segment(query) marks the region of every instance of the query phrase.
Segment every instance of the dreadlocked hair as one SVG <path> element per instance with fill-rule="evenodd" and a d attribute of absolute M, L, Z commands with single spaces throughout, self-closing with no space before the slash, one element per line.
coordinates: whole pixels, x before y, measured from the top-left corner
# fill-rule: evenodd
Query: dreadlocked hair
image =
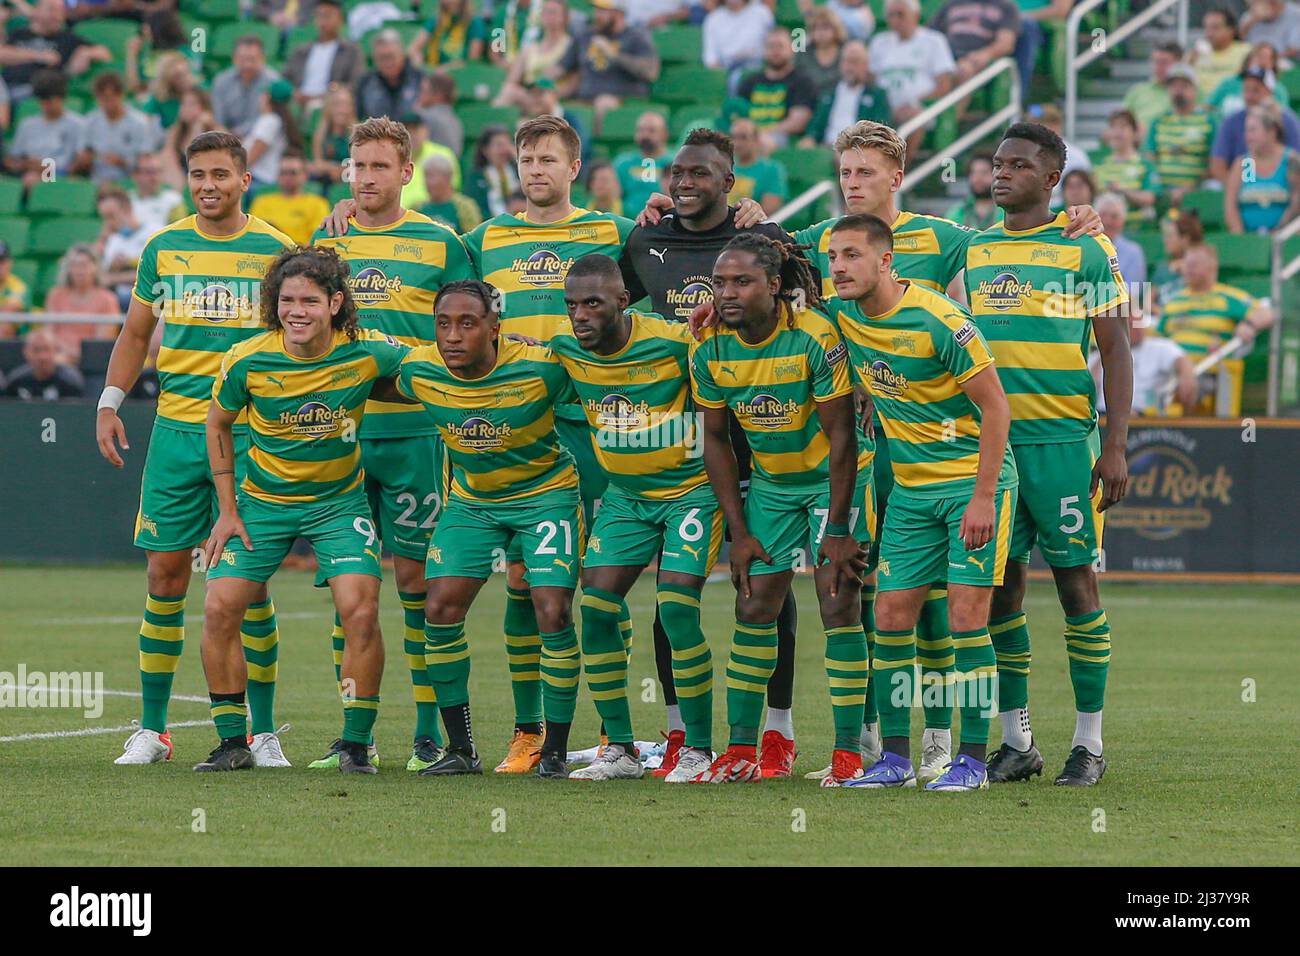
<path fill-rule="evenodd" d="M 741 251 L 750 253 L 769 278 L 780 277 L 780 283 L 776 296 L 787 308 L 786 324 L 793 329 L 797 302 L 798 309 L 821 308 L 822 302 L 819 292 L 819 284 L 811 263 L 803 252 L 811 246 L 772 239 L 760 233 L 746 232 L 736 236 L 724 247 L 723 252 Z"/>
<path fill-rule="evenodd" d="M 500 309 L 500 295 L 497 289 L 490 284 L 477 280 L 457 280 L 441 286 L 434 300 L 435 313 L 444 296 L 456 293 L 465 294 L 478 299 L 483 305 L 485 313 L 488 317 L 498 316 Z"/>
<path fill-rule="evenodd" d="M 303 276 L 320 288 L 329 300 L 340 291 L 344 299 L 339 311 L 331 317 L 331 327 L 337 331 L 344 331 L 351 342 L 357 338 L 358 314 L 350 289 L 349 281 L 350 271 L 348 264 L 331 248 L 314 246 L 300 246 L 285 249 L 272 263 L 263 280 L 260 293 L 262 322 L 268 329 L 277 330 L 283 328 L 278 313 L 278 301 L 283 282 L 290 277 Z"/>

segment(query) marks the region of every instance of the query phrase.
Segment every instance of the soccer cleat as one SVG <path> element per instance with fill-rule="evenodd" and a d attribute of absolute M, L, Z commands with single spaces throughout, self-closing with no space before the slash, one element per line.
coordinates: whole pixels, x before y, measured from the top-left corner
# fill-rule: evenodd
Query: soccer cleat
<path fill-rule="evenodd" d="M 697 777 L 709 770 L 713 760 L 713 755 L 709 750 L 687 747 L 683 747 L 680 751 L 676 766 L 665 777 L 665 783 L 671 784 L 696 782 Z"/>
<path fill-rule="evenodd" d="M 938 778 L 944 773 L 945 769 L 951 761 L 951 731 L 925 729 L 922 739 L 922 760 L 917 772 L 918 783 L 925 784 Z"/>
<path fill-rule="evenodd" d="M 867 731 L 865 725 L 860 735 L 859 750 L 861 761 L 863 767 L 871 767 L 881 759 L 882 753 L 878 731 Z M 830 776 L 833 770 L 833 765 L 829 765 L 820 770 L 806 772 L 803 778 L 813 780 L 822 780 Z"/>
<path fill-rule="evenodd" d="M 861 778 L 864 774 L 860 752 L 856 751 L 835 749 L 832 756 L 831 773 L 821 780 L 820 785 L 824 787 L 837 787 L 846 785 L 851 781 Z"/>
<path fill-rule="evenodd" d="M 378 774 L 378 768 L 370 761 L 367 747 L 357 743 L 349 742 L 344 742 L 338 754 L 338 770 L 344 774 Z"/>
<path fill-rule="evenodd" d="M 573 771 L 567 776 L 571 780 L 579 780 L 602 781 L 618 779 L 640 779 L 644 774 L 645 770 L 632 746 L 614 743 L 605 747 L 604 751 L 588 766 Z"/>
<path fill-rule="evenodd" d="M 1107 766 L 1102 756 L 1092 754 L 1080 744 L 1072 749 L 1063 769 L 1053 782 L 1058 786 L 1072 786 L 1081 787 L 1094 785 L 1100 781 Z"/>
<path fill-rule="evenodd" d="M 570 773 L 568 765 L 565 761 L 565 755 L 561 753 L 541 753 L 536 766 L 537 777 L 544 779 L 568 779 Z M 600 761 L 604 755 L 602 751 L 596 756 L 596 761 Z M 608 751 L 608 746 L 605 746 L 604 751 Z"/>
<path fill-rule="evenodd" d="M 987 790 L 989 785 L 987 764 L 967 754 L 959 754 L 944 769 L 941 775 L 924 786 L 927 791 L 938 792 L 968 792 L 978 790 Z"/>
<path fill-rule="evenodd" d="M 794 761 L 797 756 L 794 740 L 783 736 L 779 731 L 769 730 L 764 733 L 761 743 L 759 760 L 762 776 L 766 778 L 786 778 L 790 777 Z"/>
<path fill-rule="evenodd" d="M 406 770 L 412 772 L 418 772 L 434 764 L 443 756 L 445 751 L 436 745 L 432 737 L 422 736 L 415 740 L 412 754 L 406 766 Z"/>
<path fill-rule="evenodd" d="M 655 777 L 668 777 L 673 771 L 677 765 L 685 744 L 685 730 L 673 730 L 667 736 L 667 747 L 661 765 L 652 771 L 651 775 Z"/>
<path fill-rule="evenodd" d="M 692 782 L 715 784 L 761 782 L 763 778 L 762 769 L 757 761 L 754 747 L 732 745 L 705 770 L 692 780 Z"/>
<path fill-rule="evenodd" d="M 309 763 L 308 769 L 339 769 L 339 752 L 343 744 L 342 738 L 337 738 L 332 742 L 325 756 Z M 371 764 L 376 767 L 380 767 L 380 758 L 376 747 L 372 742 L 368 747 L 368 757 Z"/>
<path fill-rule="evenodd" d="M 481 761 L 476 752 L 471 751 L 467 752 L 456 748 L 447 748 L 441 758 L 429 766 L 419 771 L 420 776 L 444 776 L 482 774 L 483 770 Z"/>
<path fill-rule="evenodd" d="M 515 730 L 506 755 L 495 768 L 495 773 L 530 773 L 538 766 L 543 738 L 541 734 L 533 734 Z"/>
<path fill-rule="evenodd" d="M 142 765 L 171 760 L 174 753 L 170 733 L 166 732 L 160 733 L 140 727 L 129 736 L 123 747 L 123 753 L 113 761 L 118 765 Z M 138 727 L 138 722 L 133 720 L 132 724 Z"/>
<path fill-rule="evenodd" d="M 193 770 L 197 772 L 216 772 L 252 769 L 255 765 L 253 754 L 246 744 L 242 741 L 233 744 L 223 740 L 220 746 L 211 752 L 206 760 L 194 766 Z"/>
<path fill-rule="evenodd" d="M 900 788 L 911 788 L 916 786 L 916 777 L 911 760 L 890 752 L 884 752 L 880 760 L 865 771 L 862 776 L 841 782 L 840 786 L 852 788 L 877 789 Z"/>
<path fill-rule="evenodd" d="M 286 723 L 273 732 L 248 735 L 248 741 L 256 767 L 285 768 L 293 766 L 282 751 L 279 739 L 279 735 L 291 729 L 291 725 Z"/>
<path fill-rule="evenodd" d="M 1017 750 L 1004 742 L 993 754 L 988 762 L 988 780 L 992 784 L 1021 781 L 1026 781 L 1035 775 L 1041 775 L 1044 763 L 1043 758 L 1031 739 L 1030 746 L 1026 751 Z"/>

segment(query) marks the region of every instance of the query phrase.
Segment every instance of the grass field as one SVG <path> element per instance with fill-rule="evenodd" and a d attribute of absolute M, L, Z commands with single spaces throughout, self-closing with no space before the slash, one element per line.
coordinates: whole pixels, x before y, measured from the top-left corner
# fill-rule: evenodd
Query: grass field
<path fill-rule="evenodd" d="M 304 768 L 337 735 L 340 722 L 329 649 L 330 606 L 306 574 L 284 572 L 272 583 L 282 630 L 277 717 L 294 725 L 283 740 L 294 769 L 214 776 L 189 772 L 216 742 L 210 725 L 175 728 L 176 761 L 131 769 L 112 765 L 127 732 L 37 738 L 26 735 L 123 727 L 138 714 L 138 698 L 109 695 L 97 721 L 71 709 L 0 709 L 0 841 L 11 864 L 638 864 L 1274 864 L 1293 863 L 1300 843 L 1295 732 L 1300 723 L 1300 656 L 1295 652 L 1295 592 L 1282 587 L 1103 585 L 1115 642 L 1106 715 L 1107 775 L 1100 786 L 1086 792 L 1049 785 L 1067 753 L 1074 722 L 1058 610 L 1050 584 L 1034 584 L 1028 609 L 1036 647 L 1031 690 L 1036 735 L 1047 762 L 1044 778 L 965 797 L 911 792 L 826 791 L 800 776 L 829 759 L 830 716 L 822 666 L 823 645 L 809 579 L 797 582 L 801 617 L 795 715 L 800 751 L 796 779 L 739 787 L 668 787 L 652 779 L 599 785 L 507 778 L 431 780 L 403 771 L 414 713 L 400 643 L 400 613 L 386 583 L 384 619 L 389 655 L 377 740 L 384 762 L 380 776 L 358 780 Z M 0 671 L 102 671 L 107 690 L 137 691 L 135 637 L 144 581 L 141 569 L 0 569 Z M 499 759 L 511 729 L 510 697 L 500 627 L 503 587 L 492 581 L 470 617 L 476 737 L 488 768 Z M 630 596 L 639 633 L 630 671 L 637 737 L 656 740 L 663 721 L 662 703 L 642 700 L 641 682 L 654 674 L 649 628 L 654 593 L 647 577 Z M 175 686 L 178 695 L 205 695 L 198 653 L 203 584 L 191 586 L 188 643 Z M 722 581 L 705 589 L 705 624 L 719 662 L 724 658 L 732 620 L 730 584 Z M 594 744 L 597 720 L 584 688 L 571 745 Z M 206 702 L 176 700 L 171 721 L 206 721 Z M 1257 703 L 1242 702 L 1244 679 L 1255 680 Z M 724 694 L 718 693 L 716 726 L 723 741 Z M 206 833 L 191 832 L 195 809 L 206 816 Z"/>

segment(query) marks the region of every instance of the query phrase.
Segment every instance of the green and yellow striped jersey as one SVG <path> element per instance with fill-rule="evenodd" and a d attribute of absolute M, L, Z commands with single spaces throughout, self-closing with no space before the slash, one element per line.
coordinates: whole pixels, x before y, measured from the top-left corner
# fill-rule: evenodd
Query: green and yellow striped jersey
<path fill-rule="evenodd" d="M 788 326 L 784 313 L 770 336 L 760 344 L 747 344 L 736 331 L 720 324 L 708 330 L 704 339 L 692 346 L 691 367 L 695 401 L 707 408 L 730 408 L 745 431 L 752 453 L 752 480 L 768 483 L 772 490 L 802 492 L 829 481 L 829 442 L 816 415 L 817 404 L 851 394 L 852 389 L 846 349 L 833 322 L 819 312 L 805 310 L 795 313 L 793 327 Z"/>
<path fill-rule="evenodd" d="M 582 348 L 566 319 L 551 340 L 551 348 L 568 373 L 591 431 L 596 457 L 614 487 L 635 497 L 656 500 L 676 499 L 707 483 L 690 390 L 689 354 L 694 340 L 685 323 L 666 321 L 657 314 L 629 311 L 632 325 L 628 342 L 617 354 L 603 355 Z"/>
<path fill-rule="evenodd" d="M 165 325 L 157 363 L 160 391 L 156 416 L 162 424 L 184 431 L 203 433 L 215 380 L 224 355 L 234 345 L 265 332 L 260 313 L 261 283 L 271 263 L 293 241 L 264 221 L 249 215 L 243 229 L 229 236 L 208 236 L 201 231 L 195 214 L 160 229 L 149 239 L 140 255 L 133 297 L 151 308 Z"/>
<path fill-rule="evenodd" d="M 369 229 L 350 219 L 347 234 L 331 238 L 321 229 L 312 235 L 312 244 L 334 249 L 349 265 L 352 296 L 358 310 L 360 327 L 384 332 L 406 345 L 416 347 L 435 343 L 434 298 L 443 284 L 476 277 L 459 237 L 451 230 L 420 213 L 405 209 L 401 218 L 389 225 Z M 419 406 L 370 400 L 361 430 L 361 438 L 392 438 L 434 434 L 437 429 Z"/>
<path fill-rule="evenodd" d="M 271 330 L 238 344 L 226 354 L 211 398 L 232 414 L 247 408 L 251 442 L 242 490 L 255 498 L 273 502 L 304 502 L 336 497 L 359 488 L 363 478 L 358 430 L 364 416 L 368 397 L 375 379 L 394 376 L 409 349 L 381 332 L 360 329 L 355 340 L 336 330 L 330 350 L 318 358 L 300 358 L 285 351 L 282 330 Z"/>
<path fill-rule="evenodd" d="M 943 292 L 966 264 L 966 250 L 975 230 L 944 218 L 901 211 L 890 227 L 894 234 L 894 272 L 896 278 L 907 280 Z M 831 276 L 828 254 L 831 229 L 839 220 L 836 216 L 794 234 L 795 241 L 812 247 L 808 252 L 809 258 L 818 268 L 822 277 L 822 297 L 827 300 L 836 296 L 836 291 Z"/>
<path fill-rule="evenodd" d="M 826 303 L 848 349 L 855 378 L 868 388 L 887 440 L 890 461 L 897 484 L 922 497 L 950 497 L 972 493 L 979 467 L 980 410 L 959 386 L 993 363 L 993 355 L 965 309 L 944 294 L 908 282 L 902 298 L 894 308 L 880 316 L 866 316 L 856 302 L 835 298 Z M 1018 481 L 1012 454 L 1005 455 L 997 487 L 1009 487 Z"/>
<path fill-rule="evenodd" d="M 451 496 L 474 504 L 511 502 L 565 489 L 577 489 L 578 483 L 573 457 L 560 445 L 555 429 L 554 405 L 576 400 L 567 373 L 550 349 L 499 337 L 496 367 L 482 379 L 462 379 L 449 370 L 436 346 L 424 346 L 413 351 L 402 365 L 396 386 L 404 395 L 421 403 L 441 433 L 452 464 Z"/>
<path fill-rule="evenodd" d="M 1124 160 L 1108 155 L 1093 168 L 1093 177 L 1099 188 L 1124 192 L 1158 192 L 1160 186 L 1154 165 L 1150 160 L 1135 154 L 1132 158 Z M 1138 226 L 1152 217 L 1153 210 L 1130 204 L 1125 222 L 1130 226 Z"/>
<path fill-rule="evenodd" d="M 1192 292 L 1185 286 L 1165 300 L 1159 329 L 1161 334 L 1173 340 L 1184 349 L 1194 361 L 1225 344 L 1232 336 L 1238 323 L 1248 315 L 1255 304 L 1254 298 L 1243 290 L 1217 282 L 1210 290 L 1203 292 Z"/>
<path fill-rule="evenodd" d="M 1164 189 L 1177 187 L 1196 189 L 1209 174 L 1208 164 L 1218 121 L 1216 112 L 1203 105 L 1198 105 L 1188 114 L 1180 114 L 1171 110 L 1154 119 L 1148 129 L 1144 150 L 1154 162 L 1160 187 Z"/>
<path fill-rule="evenodd" d="M 1095 385 L 1086 365 L 1093 317 L 1129 302 L 1113 245 L 1104 235 L 1065 239 L 1062 232 L 1069 219 L 1063 211 L 1045 225 L 1022 231 L 1008 230 L 1003 221 L 976 235 L 967 250 L 965 283 L 972 316 L 992 351 L 1012 411 L 1011 445 L 1075 441 L 1086 438 L 1096 426 Z"/>

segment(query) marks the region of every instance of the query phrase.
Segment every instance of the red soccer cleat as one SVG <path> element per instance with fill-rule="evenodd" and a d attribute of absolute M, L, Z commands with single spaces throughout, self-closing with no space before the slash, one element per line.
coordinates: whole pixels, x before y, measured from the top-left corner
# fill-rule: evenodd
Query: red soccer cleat
<path fill-rule="evenodd" d="M 761 782 L 763 778 L 761 770 L 756 758 L 755 748 L 751 745 L 732 745 L 714 761 L 711 766 L 692 781 L 696 783 L 738 783 Z"/>
<path fill-rule="evenodd" d="M 652 771 L 652 776 L 659 778 L 665 777 L 676 768 L 685 739 L 685 730 L 673 730 L 667 736 L 667 745 L 662 763 L 659 768 Z"/>
<path fill-rule="evenodd" d="M 763 734 L 759 760 L 763 778 L 789 778 L 797 755 L 794 740 L 784 737 L 779 731 L 769 730 Z"/>
<path fill-rule="evenodd" d="M 834 749 L 832 757 L 832 761 L 829 774 L 821 780 L 820 785 L 824 787 L 835 787 L 840 786 L 863 775 L 863 770 L 860 752 L 856 750 L 846 750 Z"/>

